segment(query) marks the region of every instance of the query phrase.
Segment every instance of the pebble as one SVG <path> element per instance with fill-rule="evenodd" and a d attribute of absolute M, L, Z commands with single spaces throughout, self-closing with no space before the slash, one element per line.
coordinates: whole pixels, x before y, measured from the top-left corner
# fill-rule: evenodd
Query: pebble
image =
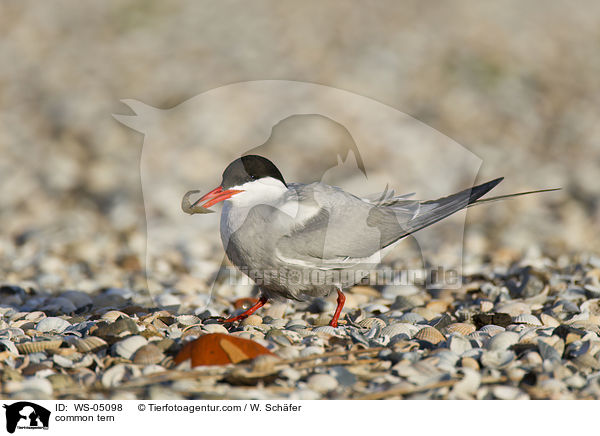
<path fill-rule="evenodd" d="M 61 318 L 55 317 L 47 317 L 40 320 L 36 326 L 36 330 L 43 333 L 53 332 L 60 333 L 62 332 L 71 325 L 69 322 Z"/>
<path fill-rule="evenodd" d="M 220 299 L 196 298 L 196 291 L 182 295 L 164 289 L 163 309 L 159 311 L 151 300 L 144 300 L 142 293 L 117 286 L 108 290 L 88 282 L 83 290 L 61 291 L 62 276 L 55 291 L 31 291 L 0 287 L 0 295 L 13 303 L 0 309 L 0 354 L 2 391 L 12 398 L 68 398 L 72 390 L 105 399 L 116 398 L 193 399 L 210 391 L 221 398 L 251 398 L 251 392 L 264 399 L 311 398 L 356 398 L 404 384 L 408 386 L 423 386 L 445 380 L 461 378 L 453 387 L 431 389 L 405 396 L 412 399 L 452 398 L 457 399 L 593 398 L 600 398 L 600 390 L 594 382 L 600 375 L 600 327 L 600 294 L 588 288 L 600 275 L 587 275 L 591 266 L 580 260 L 581 268 L 572 274 L 566 265 L 562 270 L 551 259 L 537 262 L 546 267 L 532 273 L 525 287 L 523 265 L 512 271 L 491 264 L 470 266 L 475 278 L 464 276 L 466 293 L 461 290 L 426 291 L 418 288 L 405 292 L 389 286 L 382 294 L 372 287 L 354 289 L 356 308 L 343 312 L 339 328 L 330 328 L 332 302 L 320 299 L 311 307 L 322 312 L 310 314 L 305 303 L 272 304 L 238 323 L 222 325 L 213 318 L 234 311 L 233 301 L 244 299 L 250 294 L 235 294 L 225 284 Z M 170 380 L 157 385 L 151 382 L 157 374 L 168 374 L 174 366 L 173 360 L 183 343 L 207 333 L 222 333 L 250 339 L 270 349 L 278 357 L 262 356 L 248 363 L 210 368 L 217 376 L 198 375 L 196 380 Z M 150 283 L 177 283 L 178 261 L 169 260 L 164 267 L 165 277 Z M 250 375 L 260 374 L 260 389 L 241 390 L 235 373 L 244 370 L 247 383 L 258 383 Z M 136 385 L 148 380 L 146 388 L 125 392 L 114 388 L 134 378 Z M 385 348 L 367 356 L 351 353 L 374 347 Z M 480 383 L 483 378 L 502 380 L 496 383 Z M 341 359 L 348 365 L 336 365 L 334 359 Z M 293 361 L 281 366 L 282 359 Z"/>
<path fill-rule="evenodd" d="M 321 393 L 326 393 L 333 390 L 337 388 L 338 382 L 335 377 L 327 374 L 314 374 L 308 378 L 307 382 L 307 386 L 312 390 Z"/>

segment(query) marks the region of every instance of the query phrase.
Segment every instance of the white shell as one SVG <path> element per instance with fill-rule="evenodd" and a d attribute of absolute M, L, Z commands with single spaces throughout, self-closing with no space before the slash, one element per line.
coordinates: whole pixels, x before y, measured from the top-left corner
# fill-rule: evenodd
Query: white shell
<path fill-rule="evenodd" d="M 484 367 L 496 369 L 506 366 L 514 360 L 516 356 L 514 352 L 509 350 L 494 350 L 490 351 L 484 351 L 479 359 Z"/>
<path fill-rule="evenodd" d="M 445 327 L 445 331 L 450 334 L 453 333 L 458 333 L 462 335 L 466 336 L 472 333 L 476 330 L 476 328 L 473 324 L 463 323 L 452 323 Z"/>
<path fill-rule="evenodd" d="M 492 337 L 486 344 L 486 348 L 490 350 L 505 350 L 512 345 L 518 343 L 520 336 L 518 333 L 505 331 L 497 334 Z"/>
<path fill-rule="evenodd" d="M 58 317 L 47 317 L 40 320 L 36 326 L 36 330 L 42 332 L 54 332 L 61 333 L 72 324 L 63 319 Z"/>
<path fill-rule="evenodd" d="M 197 316 L 193 315 L 181 315 L 176 318 L 178 323 L 184 326 L 187 326 L 199 324 L 202 321 Z"/>
<path fill-rule="evenodd" d="M 491 325 L 486 325 L 482 327 L 479 331 L 486 333 L 491 336 L 495 335 L 501 332 L 505 331 L 505 328 L 496 325 L 490 324 Z"/>
<path fill-rule="evenodd" d="M 382 329 L 381 334 L 392 338 L 398 335 L 403 334 L 407 335 L 411 339 L 418 330 L 419 329 L 411 324 L 405 323 L 396 323 L 387 326 Z"/>
<path fill-rule="evenodd" d="M 560 322 L 551 316 L 544 313 L 543 312 L 540 316 L 541 322 L 542 322 L 544 326 L 554 327 L 558 327 L 560 324 Z"/>
<path fill-rule="evenodd" d="M 123 382 L 133 378 L 139 377 L 141 373 L 140 369 L 136 365 L 128 364 L 117 364 L 105 371 L 101 378 L 101 382 L 104 387 L 108 388 L 117 386 Z"/>
<path fill-rule="evenodd" d="M 418 323 L 419 322 L 425 321 L 424 317 L 418 314 L 411 312 L 410 312 L 403 314 L 399 319 L 400 321 L 409 323 L 414 324 Z"/>
<path fill-rule="evenodd" d="M 107 347 L 108 345 L 106 341 L 99 337 L 95 336 L 89 336 L 85 338 L 79 339 L 74 343 L 78 351 L 83 353 L 90 352 L 95 352 Z"/>
<path fill-rule="evenodd" d="M 371 328 L 377 325 L 378 326 L 382 328 L 386 327 L 386 322 L 381 319 L 372 317 L 370 318 L 366 318 L 362 320 L 357 324 L 361 326 L 361 327 L 370 328 Z"/>
<path fill-rule="evenodd" d="M 491 301 L 485 300 L 480 302 L 480 310 L 483 312 L 488 312 L 492 310 L 494 306 L 494 305 Z"/>
<path fill-rule="evenodd" d="M 538 318 L 531 314 L 521 314 L 514 317 L 513 318 L 513 322 L 519 324 L 526 324 L 536 326 L 541 326 L 542 324 Z"/>
<path fill-rule="evenodd" d="M 148 365 L 152 364 L 156 364 L 162 361 L 165 356 L 162 352 L 156 345 L 152 343 L 148 343 L 137 350 L 134 354 L 132 359 L 134 363 L 139 364 Z"/>
<path fill-rule="evenodd" d="M 471 342 L 463 336 L 458 334 L 452 334 L 447 340 L 447 347 L 451 350 L 458 355 L 460 355 L 472 348 Z"/>
<path fill-rule="evenodd" d="M 341 336 L 344 332 L 343 328 L 335 328 L 331 326 L 318 326 L 320 327 L 315 327 L 312 331 L 313 333 L 329 335 L 336 336 Z M 287 331 L 286 334 L 287 336 Z"/>
<path fill-rule="evenodd" d="M 130 336 L 114 344 L 113 347 L 115 354 L 127 359 L 131 359 L 133 355 L 138 349 L 147 344 L 147 339 L 143 337 L 138 335 L 133 335 L 135 336 Z"/>
<path fill-rule="evenodd" d="M 494 386 L 492 390 L 493 394 L 497 399 L 504 400 L 514 400 L 518 399 L 522 395 L 526 395 L 521 390 L 515 387 L 511 386 Z"/>
<path fill-rule="evenodd" d="M 421 328 L 414 336 L 414 338 L 420 340 L 428 342 L 432 344 L 437 344 L 445 340 L 445 337 L 438 330 L 433 327 L 428 327 Z"/>
<path fill-rule="evenodd" d="M 316 374 L 309 377 L 307 381 L 307 384 L 309 388 L 317 392 L 324 393 L 328 392 L 337 388 L 338 384 L 337 380 L 333 376 L 326 374 Z"/>
<path fill-rule="evenodd" d="M 226 334 L 230 333 L 228 331 L 223 325 L 219 324 L 208 324 L 202 326 L 202 329 L 208 333 L 222 333 Z"/>
<path fill-rule="evenodd" d="M 531 309 L 528 304 L 518 301 L 509 301 L 497 303 L 495 307 L 495 311 L 501 313 L 506 313 L 512 316 L 516 316 L 523 313 L 530 313 Z"/>
<path fill-rule="evenodd" d="M 60 294 L 60 297 L 65 298 L 71 301 L 74 306 L 78 309 L 82 308 L 86 306 L 90 306 L 93 305 L 93 301 L 90 296 L 83 292 L 71 290 L 72 291 L 67 291 Z"/>

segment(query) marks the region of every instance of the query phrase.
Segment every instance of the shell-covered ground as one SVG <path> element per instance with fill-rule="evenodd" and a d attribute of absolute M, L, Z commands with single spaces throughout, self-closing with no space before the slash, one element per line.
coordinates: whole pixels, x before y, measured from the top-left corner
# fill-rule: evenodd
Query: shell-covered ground
<path fill-rule="evenodd" d="M 513 262 L 508 268 L 489 263 L 470 269 L 459 289 L 425 290 L 415 286 L 355 287 L 348 291 L 346 307 L 339 328 L 328 327 L 334 303 L 319 298 L 307 304 L 270 304 L 238 325 L 218 324 L 216 315 L 243 309 L 249 302 L 244 299 L 229 302 L 220 298 L 207 307 L 196 307 L 193 298 L 177 288 L 169 294 L 169 306 L 151 307 L 146 296 L 116 287 L 94 292 L 69 291 L 49 294 L 32 287 L 6 286 L 0 288 L 3 306 L 0 310 L 0 364 L 2 368 L 2 396 L 6 398 L 113 399 L 322 399 L 379 399 L 383 398 L 456 399 L 551 399 L 600 398 L 600 257 L 586 256 L 556 260 L 542 257 Z M 275 353 L 235 364 L 190 368 L 185 362 L 176 367 L 172 360 L 184 343 L 208 333 L 222 333 L 254 340 Z"/>
<path fill-rule="evenodd" d="M 60 1 L 49 3 L 5 2 L 0 13 L 0 356 L 0 397 L 10 398 L 598 398 L 600 265 L 600 129 L 599 1 L 580 0 L 575 7 L 559 0 L 437 3 L 380 1 L 370 5 L 350 1 L 232 2 Z M 187 217 L 180 209 L 181 196 L 189 189 L 213 190 L 226 163 L 262 142 L 229 141 L 242 125 L 252 125 L 259 108 L 250 100 L 229 111 L 229 123 L 207 123 L 208 108 L 195 113 L 182 102 L 233 82 L 279 79 L 324 85 L 371 99 L 415 118 L 398 130 L 411 132 L 383 142 L 383 133 L 351 138 L 345 126 L 305 116 L 280 123 L 267 144 L 279 152 L 276 162 L 288 181 L 320 181 L 326 167 L 347 157 L 320 152 L 360 142 L 370 181 L 381 181 L 399 193 L 416 192 L 419 199 L 433 189 L 441 196 L 468 186 L 476 176 L 444 170 L 445 156 L 423 151 L 427 131 L 480 159 L 477 182 L 506 177 L 490 195 L 559 187 L 560 191 L 469 208 L 464 236 L 460 226 L 432 226 L 429 238 L 416 240 L 428 255 L 391 253 L 383 267 L 416 271 L 433 262 L 448 270 L 462 264 L 460 285 L 438 290 L 415 286 L 359 286 L 349 290 L 339 329 L 326 327 L 334 308 L 334 297 L 301 303 L 268 304 L 245 323 L 226 326 L 228 334 L 251 338 L 277 354 L 229 366 L 189 369 L 173 366 L 173 359 L 184 343 L 206 332 L 226 332 L 216 317 L 237 312 L 257 292 L 221 277 L 213 284 L 223 261 L 217 214 Z M 133 114 L 121 99 L 136 99 L 158 109 L 146 112 L 181 115 L 156 122 L 164 131 L 143 136 L 117 122 L 111 114 Z M 336 176 L 341 186 L 361 187 L 364 174 L 341 171 Z M 195 145 L 179 156 L 177 147 L 186 142 Z"/>

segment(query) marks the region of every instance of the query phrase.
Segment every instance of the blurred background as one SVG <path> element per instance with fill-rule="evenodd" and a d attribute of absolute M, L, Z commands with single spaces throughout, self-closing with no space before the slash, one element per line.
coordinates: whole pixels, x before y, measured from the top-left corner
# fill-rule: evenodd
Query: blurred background
<path fill-rule="evenodd" d="M 365 96 L 405 112 L 461 144 L 483 161 L 477 181 L 506 176 L 496 194 L 560 186 L 564 190 L 469 210 L 464 251 L 470 258 L 513 260 L 533 251 L 554 258 L 599 252 L 600 237 L 600 3 L 590 0 L 568 3 L 551 0 L 490 2 L 464 1 L 437 3 L 382 1 L 371 3 L 340 1 L 282 2 L 278 1 L 168 2 L 140 1 L 109 1 L 1 2 L 0 11 L 0 268 L 3 283 L 31 282 L 46 289 L 117 287 L 141 287 L 147 234 L 140 176 L 140 158 L 144 136 L 116 121 L 111 114 L 133 114 L 120 99 L 134 99 L 165 110 L 210 89 L 244 80 L 285 79 L 318 83 Z M 183 277 L 190 268 L 181 250 L 164 253 L 157 270 Z M 208 181 L 199 171 L 198 186 L 211 190 L 219 180 Z M 190 277 L 177 285 L 183 288 L 199 286 Z M 220 261 L 222 250 L 205 254 Z M 409 186 L 405 192 L 418 191 L 418 186 Z"/>

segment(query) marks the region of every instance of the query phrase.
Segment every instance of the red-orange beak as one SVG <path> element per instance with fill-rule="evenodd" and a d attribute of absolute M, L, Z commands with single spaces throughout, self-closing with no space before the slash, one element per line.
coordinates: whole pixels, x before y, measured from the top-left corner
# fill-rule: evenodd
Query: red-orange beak
<path fill-rule="evenodd" d="M 208 201 L 201 207 L 208 208 L 216 204 L 229 198 L 238 193 L 245 192 L 242 190 L 235 190 L 231 189 L 225 190 L 220 186 L 207 193 L 192 205 L 193 207 L 202 202 Z"/>

